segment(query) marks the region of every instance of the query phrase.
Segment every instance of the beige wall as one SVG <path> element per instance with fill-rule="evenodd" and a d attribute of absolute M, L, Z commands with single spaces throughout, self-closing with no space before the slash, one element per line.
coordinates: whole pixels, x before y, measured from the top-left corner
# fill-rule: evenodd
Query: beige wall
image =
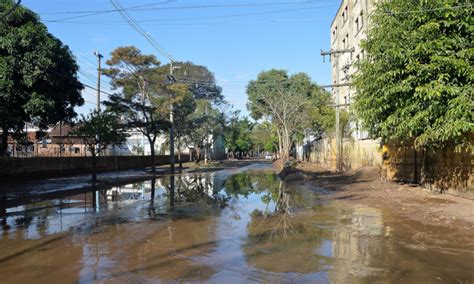
<path fill-rule="evenodd" d="M 380 167 L 382 164 L 382 154 L 380 144 L 380 142 L 376 140 L 359 140 L 348 138 L 343 141 L 342 159 L 344 170 L 354 170 L 364 166 L 369 166 Z M 336 170 L 336 143 L 335 138 L 326 138 L 319 141 L 313 148 L 310 155 L 310 161 L 316 163 L 323 165 L 329 170 Z"/>
<path fill-rule="evenodd" d="M 474 147 L 456 148 L 451 144 L 441 149 L 425 151 L 419 150 L 415 151 L 412 141 L 404 143 L 397 141 L 391 141 L 383 146 L 383 152 L 385 157 L 382 168 L 382 174 L 386 179 L 407 182 L 417 182 L 432 190 L 439 191 L 447 191 L 447 190 L 474 195 L 473 173 Z M 474 143 L 474 135 L 471 135 L 471 143 Z"/>

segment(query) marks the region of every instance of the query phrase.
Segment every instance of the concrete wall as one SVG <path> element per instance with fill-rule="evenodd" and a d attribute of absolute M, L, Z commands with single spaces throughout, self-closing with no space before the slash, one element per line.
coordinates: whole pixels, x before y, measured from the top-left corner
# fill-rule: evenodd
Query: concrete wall
<path fill-rule="evenodd" d="M 376 140 L 359 140 L 348 138 L 343 140 L 342 157 L 343 169 L 346 170 L 357 169 L 364 166 L 373 166 L 378 167 L 382 165 L 382 157 L 380 149 L 380 142 Z M 327 169 L 332 170 L 336 170 L 336 160 L 337 156 L 335 138 L 326 138 L 319 141 L 311 148 L 310 161 L 319 164 L 326 166 Z"/>
<path fill-rule="evenodd" d="M 33 158 L 0 158 L 0 180 L 26 178 L 33 178 L 54 177 L 67 175 L 88 174 L 92 171 L 92 157 L 35 157 Z M 103 156 L 97 158 L 97 168 L 99 172 L 120 170 L 135 169 L 150 167 L 152 163 L 152 156 Z M 169 164 L 169 155 L 160 155 L 155 157 L 156 165 L 162 165 Z M 181 155 L 182 161 L 189 161 L 189 155 Z M 178 162 L 177 156 L 175 161 Z"/>

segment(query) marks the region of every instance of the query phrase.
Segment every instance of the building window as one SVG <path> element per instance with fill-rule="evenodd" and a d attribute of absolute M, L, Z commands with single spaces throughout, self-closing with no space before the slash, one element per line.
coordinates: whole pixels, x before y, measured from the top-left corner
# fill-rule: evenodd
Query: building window
<path fill-rule="evenodd" d="M 359 18 L 356 18 L 355 23 L 356 28 L 356 32 L 360 31 L 360 27 Z"/>
<path fill-rule="evenodd" d="M 360 24 L 359 22 L 360 26 L 360 28 L 361 30 L 364 24 L 364 14 L 362 10 L 360 13 L 360 18 L 359 16 L 360 20 Z"/>
<path fill-rule="evenodd" d="M 348 6 L 346 5 L 344 9 L 342 14 L 343 22 L 345 23 L 347 21 L 348 15 Z"/>
<path fill-rule="evenodd" d="M 349 44 L 348 41 L 348 39 L 349 37 L 347 33 L 342 42 L 343 44 L 343 48 L 346 49 L 347 49 Z"/>
<path fill-rule="evenodd" d="M 333 39 L 333 43 L 336 39 L 337 35 L 337 26 L 336 26 L 333 31 L 332 33 Z"/>

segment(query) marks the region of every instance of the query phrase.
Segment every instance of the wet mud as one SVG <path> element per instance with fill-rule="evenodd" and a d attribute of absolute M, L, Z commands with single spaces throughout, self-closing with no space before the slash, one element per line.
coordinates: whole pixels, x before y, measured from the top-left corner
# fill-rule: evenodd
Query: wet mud
<path fill-rule="evenodd" d="M 361 283 L 381 282 L 442 283 L 450 282 L 467 283 L 474 281 L 474 245 L 456 242 L 452 233 L 444 227 L 424 224 L 375 207 L 338 200 L 328 200 L 307 186 L 281 182 L 268 164 L 254 164 L 248 166 L 208 173 L 195 173 L 165 177 L 69 195 L 44 195 L 39 199 L 8 195 L 0 198 L 0 283 L 36 283 L 145 282 L 266 282 Z"/>

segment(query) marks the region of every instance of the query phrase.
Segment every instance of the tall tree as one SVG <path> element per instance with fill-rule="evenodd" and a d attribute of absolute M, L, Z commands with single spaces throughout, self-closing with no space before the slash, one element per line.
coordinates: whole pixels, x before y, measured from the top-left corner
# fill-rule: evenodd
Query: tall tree
<path fill-rule="evenodd" d="M 474 68 L 473 55 L 474 20 L 472 7 L 465 7 L 472 1 L 454 0 L 443 0 L 423 1 L 402 0 L 398 1 L 379 1 L 371 19 L 371 26 L 367 39 L 361 44 L 367 56 L 357 64 L 359 70 L 354 79 L 357 94 L 354 105 L 358 115 L 371 135 L 385 140 L 395 138 L 400 139 L 415 138 L 415 147 L 439 147 L 450 141 L 460 145 L 469 141 L 468 134 L 474 131 Z M 417 11 L 407 16 L 406 10 Z"/>
<path fill-rule="evenodd" d="M 213 73 L 207 67 L 189 62 L 175 62 L 173 73 L 177 83 L 170 85 L 166 93 L 173 98 L 175 121 L 176 146 L 178 149 L 178 155 L 185 145 L 194 146 L 198 154 L 196 162 L 199 162 L 201 158 L 201 152 L 204 148 L 206 158 L 210 144 L 213 139 L 212 135 L 222 135 L 215 130 L 218 129 L 223 129 L 222 114 L 216 107 L 225 104 L 222 93 L 222 88 L 218 86 Z M 168 63 L 167 65 L 162 66 L 162 72 L 169 72 L 170 67 Z M 191 105 L 193 108 L 193 113 L 188 113 Z"/>
<path fill-rule="evenodd" d="M 222 93 L 222 88 L 218 86 L 214 75 L 207 67 L 200 65 L 195 64 L 191 62 L 175 62 L 174 66 L 179 68 L 173 72 L 177 82 L 185 84 L 188 86 L 189 90 L 193 95 L 194 99 L 198 100 L 203 99 L 209 100 L 214 104 L 220 104 L 224 102 L 224 99 Z M 169 65 L 164 65 L 164 70 L 169 70 Z"/>
<path fill-rule="evenodd" d="M 215 108 L 209 100 L 205 99 L 196 100 L 196 109 L 189 117 L 192 124 L 193 131 L 190 134 L 190 140 L 196 151 L 196 163 L 199 163 L 203 156 L 206 162 L 210 156 L 210 147 L 218 136 L 222 135 L 224 126 L 224 115 L 219 109 Z M 204 155 L 202 152 L 204 149 Z"/>
<path fill-rule="evenodd" d="M 248 118 L 239 119 L 239 111 L 235 111 L 232 115 L 226 125 L 225 130 L 225 141 L 227 150 L 229 155 L 233 158 L 237 157 L 240 158 L 249 154 L 253 147 L 252 135 L 252 131 L 254 124 L 250 122 Z"/>
<path fill-rule="evenodd" d="M 279 70 L 273 69 L 268 71 L 264 71 L 260 73 L 255 81 L 250 81 L 247 87 L 248 101 L 247 105 L 254 119 L 264 118 L 270 120 L 275 127 L 278 138 L 278 146 L 279 158 L 285 161 L 289 159 L 290 150 L 298 134 L 307 129 L 318 127 L 319 128 L 327 126 L 315 110 L 320 111 L 327 108 L 328 94 L 324 92 L 304 73 L 299 73 L 289 76 L 285 70 Z M 325 115 L 330 114 L 326 110 Z"/>
<path fill-rule="evenodd" d="M 40 21 L 36 14 L 20 5 L 15 9 L 0 22 L 0 126 L 1 130 L 0 149 L 0 156 L 6 155 L 8 135 L 20 136 L 26 123 L 32 123 L 44 129 L 49 125 L 62 121 L 70 120 L 76 116 L 74 107 L 82 105 L 84 101 L 81 96 L 82 85 L 79 81 L 76 74 L 78 67 L 68 47 L 48 32 L 46 27 Z M 3 7 L 9 11 L 15 4 L 9 0 L 3 0 Z"/>
<path fill-rule="evenodd" d="M 88 117 L 83 116 L 76 127 L 71 134 L 81 138 L 91 154 L 93 167 L 92 180 L 94 183 L 97 179 L 97 156 L 109 146 L 114 145 L 119 145 L 126 141 L 127 133 L 124 125 L 120 121 L 119 117 L 109 112 L 94 112 L 87 116 Z"/>
<path fill-rule="evenodd" d="M 170 127 L 168 122 L 166 108 L 163 103 L 167 96 L 163 94 L 164 87 L 164 74 L 159 62 L 154 55 L 145 55 L 137 48 L 132 46 L 116 48 L 111 54 L 111 58 L 105 63 L 111 67 L 103 70 L 103 73 L 111 78 L 111 83 L 114 88 L 122 90 L 118 93 L 110 97 L 108 101 L 104 103 L 110 110 L 121 116 L 128 127 L 140 131 L 147 139 L 150 146 L 150 152 L 153 160 L 152 167 L 152 172 L 156 172 L 155 157 L 155 144 L 157 137 Z"/>

